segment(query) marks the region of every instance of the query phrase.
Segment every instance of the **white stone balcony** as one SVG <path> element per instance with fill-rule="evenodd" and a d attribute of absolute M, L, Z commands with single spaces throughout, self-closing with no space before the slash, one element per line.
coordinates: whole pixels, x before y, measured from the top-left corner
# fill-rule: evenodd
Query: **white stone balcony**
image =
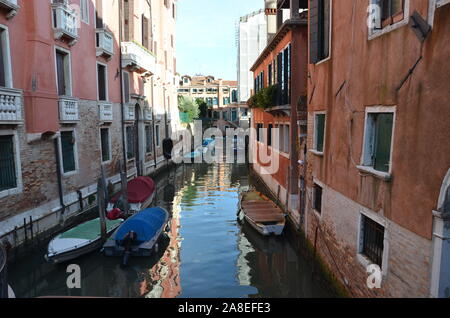
<path fill-rule="evenodd" d="M 151 73 L 148 75 L 152 75 L 156 73 L 156 59 L 154 55 L 150 51 L 136 43 L 132 42 L 121 42 L 122 62 L 122 67 L 129 68 L 133 71 L 140 73 Z"/>
<path fill-rule="evenodd" d="M 127 121 L 134 121 L 135 119 L 135 109 L 134 105 L 130 104 L 125 104 L 124 107 L 124 120 Z"/>
<path fill-rule="evenodd" d="M 75 122 L 79 120 L 78 101 L 79 100 L 69 97 L 60 97 L 59 102 L 59 111 L 60 121 L 63 122 Z"/>
<path fill-rule="evenodd" d="M 0 123 L 9 123 L 13 124 L 22 121 L 22 92 L 19 90 L 1 87 L 0 90 Z"/>
<path fill-rule="evenodd" d="M 53 17 L 53 26 L 55 34 L 55 39 L 67 38 L 69 41 L 69 45 L 74 45 L 78 38 L 78 24 L 76 12 L 67 5 L 62 3 L 52 3 Z"/>
<path fill-rule="evenodd" d="M 96 29 L 96 55 L 98 56 L 102 56 L 102 55 L 108 58 L 112 57 L 114 54 L 114 39 L 112 33 L 111 33 L 107 30 L 103 28 L 101 29 Z"/>
<path fill-rule="evenodd" d="M 113 107 L 112 103 L 106 102 L 99 102 L 99 115 L 100 121 L 107 122 L 112 122 L 113 120 Z"/>
<path fill-rule="evenodd" d="M 145 109 L 144 110 L 144 119 L 147 121 L 152 121 L 153 119 L 153 115 L 151 110 L 147 108 Z"/>
<path fill-rule="evenodd" d="M 8 12 L 6 16 L 8 20 L 9 19 L 10 19 L 16 15 L 19 8 L 20 8 L 17 3 L 17 0 L 0 0 L 0 8 L 6 9 L 7 13 Z"/>

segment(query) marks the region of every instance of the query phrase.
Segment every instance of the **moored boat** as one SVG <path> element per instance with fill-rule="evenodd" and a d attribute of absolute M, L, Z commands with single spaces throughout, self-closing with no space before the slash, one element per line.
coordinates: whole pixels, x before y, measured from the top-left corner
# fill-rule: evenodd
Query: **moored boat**
<path fill-rule="evenodd" d="M 111 236 L 106 242 L 103 247 L 103 251 L 106 256 L 119 256 L 123 257 L 123 265 L 127 265 L 130 256 L 151 256 L 153 252 L 157 251 L 158 247 L 158 241 L 166 226 L 169 220 L 169 213 L 164 209 L 160 207 L 156 207 L 146 209 L 128 218 Z"/>
<path fill-rule="evenodd" d="M 68 261 L 102 248 L 103 241 L 101 235 L 100 217 L 78 225 L 60 234 L 50 241 L 45 258 L 47 261 L 55 263 L 60 263 Z M 109 235 L 120 226 L 123 221 L 122 219 L 112 221 L 108 220 L 106 222 L 106 227 L 107 235 Z"/>
<path fill-rule="evenodd" d="M 156 186 L 152 178 L 144 176 L 141 176 L 128 181 L 127 186 L 129 209 L 129 214 L 131 215 L 136 213 L 148 207 L 154 199 Z M 120 209 L 122 211 L 124 210 L 122 193 L 117 193 L 113 198 L 109 200 L 107 207 L 107 211 L 110 212 L 116 208 Z"/>
<path fill-rule="evenodd" d="M 245 221 L 260 233 L 265 236 L 272 235 L 281 235 L 285 225 L 285 216 L 281 209 L 267 197 L 255 190 L 250 190 L 241 193 L 239 203 L 239 211 L 238 213 L 240 221 Z"/>

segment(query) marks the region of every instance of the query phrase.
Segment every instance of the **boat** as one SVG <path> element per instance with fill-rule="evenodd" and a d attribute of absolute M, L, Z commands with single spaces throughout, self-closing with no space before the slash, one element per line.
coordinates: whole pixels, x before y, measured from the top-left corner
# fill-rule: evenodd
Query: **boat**
<path fill-rule="evenodd" d="M 184 158 L 189 159 L 194 159 L 200 156 L 202 156 L 203 149 L 202 151 L 196 150 L 195 151 L 188 153 L 184 155 Z"/>
<path fill-rule="evenodd" d="M 129 209 L 129 215 L 134 214 L 148 207 L 154 199 L 156 186 L 152 178 L 144 176 L 141 176 L 128 181 L 127 186 Z M 111 199 L 109 201 L 107 205 L 107 210 L 108 214 L 115 209 L 124 210 L 122 193 L 118 193 Z"/>
<path fill-rule="evenodd" d="M 261 234 L 265 236 L 274 235 L 281 235 L 285 226 L 285 215 L 279 207 L 268 198 L 261 193 L 255 190 L 248 190 L 240 194 L 240 197 L 238 211 L 239 221 L 245 221 Z"/>
<path fill-rule="evenodd" d="M 68 261 L 89 253 L 99 249 L 102 247 L 103 241 L 101 235 L 100 217 L 78 225 L 60 234 L 50 241 L 45 258 L 48 262 L 56 263 L 60 263 Z M 116 220 L 107 220 L 106 225 L 107 235 L 109 235 L 117 229 L 123 221 L 123 219 Z"/>
<path fill-rule="evenodd" d="M 203 148 L 202 151 L 204 154 L 210 151 L 214 150 L 215 145 L 216 143 L 214 138 L 207 138 L 203 140 L 202 147 Z"/>
<path fill-rule="evenodd" d="M 106 242 L 103 247 L 103 251 L 106 256 L 112 256 L 123 257 L 123 261 L 122 265 L 126 266 L 130 257 L 133 256 L 141 257 L 150 256 L 158 250 L 158 241 L 167 226 L 169 219 L 169 213 L 163 208 L 157 206 L 152 208 L 148 208 L 130 217 L 116 230 Z"/>

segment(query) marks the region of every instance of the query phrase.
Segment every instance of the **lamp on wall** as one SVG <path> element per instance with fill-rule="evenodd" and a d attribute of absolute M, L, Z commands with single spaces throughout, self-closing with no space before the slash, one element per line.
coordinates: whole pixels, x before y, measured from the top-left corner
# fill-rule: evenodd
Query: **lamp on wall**
<path fill-rule="evenodd" d="M 423 43 L 428 35 L 431 29 L 431 27 L 422 17 L 417 11 L 414 11 L 413 15 L 411 16 L 410 27 L 411 27 L 421 43 Z"/>

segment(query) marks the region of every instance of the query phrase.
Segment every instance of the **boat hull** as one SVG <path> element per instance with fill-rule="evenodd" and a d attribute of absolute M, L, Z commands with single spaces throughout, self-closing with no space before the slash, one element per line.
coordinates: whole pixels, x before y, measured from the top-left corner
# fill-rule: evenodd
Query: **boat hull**
<path fill-rule="evenodd" d="M 268 236 L 273 235 L 277 236 L 281 235 L 283 231 L 285 226 L 285 222 L 279 222 L 275 224 L 271 224 L 267 225 L 253 221 L 250 217 L 245 216 L 244 212 L 241 209 L 240 214 L 240 221 L 244 220 L 253 228 L 259 233 L 264 236 Z"/>
<path fill-rule="evenodd" d="M 103 240 L 99 239 L 98 240 L 79 248 L 58 254 L 52 255 L 53 256 L 45 255 L 45 258 L 47 261 L 55 264 L 62 263 L 75 259 L 79 257 L 93 252 L 100 249 L 102 245 L 102 241 Z"/>

